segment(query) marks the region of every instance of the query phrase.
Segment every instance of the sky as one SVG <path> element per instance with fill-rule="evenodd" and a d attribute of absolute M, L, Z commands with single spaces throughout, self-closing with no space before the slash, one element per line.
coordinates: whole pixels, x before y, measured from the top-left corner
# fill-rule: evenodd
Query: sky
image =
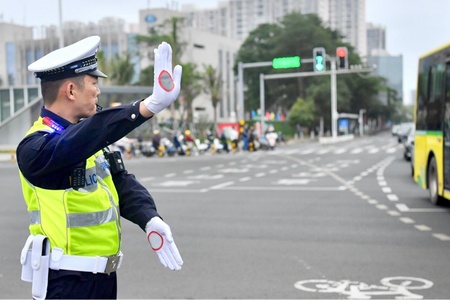
<path fill-rule="evenodd" d="M 450 0 L 366 0 L 366 21 L 386 28 L 387 39 L 386 44 L 387 51 L 392 55 L 403 55 L 403 83 L 404 103 L 411 104 L 411 92 L 416 89 L 416 76 L 419 56 L 437 47 L 450 41 Z M 178 8 L 186 4 L 193 4 L 200 8 L 215 8 L 220 0 L 69 0 L 61 0 L 62 6 L 62 21 L 70 21 L 95 22 L 104 17 L 115 16 L 124 19 L 130 23 L 138 23 L 138 11 L 141 9 L 161 7 Z M 0 21 L 7 22 L 13 22 L 17 24 L 36 27 L 59 24 L 58 0 L 0 0 Z"/>

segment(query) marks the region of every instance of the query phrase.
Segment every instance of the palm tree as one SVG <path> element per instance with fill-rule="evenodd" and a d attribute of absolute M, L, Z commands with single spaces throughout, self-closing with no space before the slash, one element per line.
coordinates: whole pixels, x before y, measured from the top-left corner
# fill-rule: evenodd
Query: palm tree
<path fill-rule="evenodd" d="M 181 86 L 182 84 L 181 94 L 184 100 L 185 109 L 187 112 L 186 123 L 188 124 L 193 121 L 193 117 L 192 104 L 194 99 L 197 95 L 201 93 L 202 89 L 200 82 L 202 78 L 200 73 L 196 69 L 196 65 L 192 63 L 183 64 L 183 72 L 182 81 Z"/>
<path fill-rule="evenodd" d="M 103 51 L 99 51 L 97 55 L 99 68 L 101 70 L 109 77 L 103 82 L 107 85 L 120 85 L 118 86 L 126 85 L 130 85 L 134 75 L 134 65 L 131 61 L 131 57 L 129 53 L 125 53 L 121 55 L 117 54 L 111 59 L 107 60 L 104 55 Z"/>
<path fill-rule="evenodd" d="M 109 77 L 113 85 L 129 85 L 133 79 L 134 73 L 134 65 L 131 61 L 131 57 L 129 53 L 125 53 L 122 57 L 120 55 L 116 55 L 110 62 L 111 67 L 110 70 L 111 73 Z"/>
<path fill-rule="evenodd" d="M 203 65 L 205 71 L 203 80 L 204 82 L 204 92 L 210 95 L 212 104 L 214 111 L 214 124 L 216 127 L 217 121 L 217 104 L 221 101 L 222 83 L 221 77 L 217 70 L 213 66 L 209 65 Z"/>

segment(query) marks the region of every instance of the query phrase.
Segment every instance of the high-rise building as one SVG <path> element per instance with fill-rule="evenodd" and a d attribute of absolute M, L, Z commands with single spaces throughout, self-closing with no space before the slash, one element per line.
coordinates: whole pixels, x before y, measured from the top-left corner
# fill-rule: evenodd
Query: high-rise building
<path fill-rule="evenodd" d="M 10 24 L 0 23 L 1 31 L 9 34 L 0 36 L 0 45 L 5 45 L 2 49 L 7 49 L 5 54 L 0 49 L 0 57 L 1 61 L 7 61 L 4 65 L 0 63 L 0 86 L 22 85 L 37 84 L 38 80 L 27 70 L 27 66 L 36 60 L 48 53 L 59 48 L 60 39 L 57 26 L 50 26 L 38 29 L 38 32 L 32 28 Z M 115 18 L 104 18 L 97 23 L 65 22 L 63 28 L 64 44 L 67 45 L 74 43 L 90 35 L 100 35 L 102 40 L 101 49 L 107 59 L 114 57 L 114 55 L 127 51 L 129 43 L 127 38 L 126 25 L 124 20 Z"/>
<path fill-rule="evenodd" d="M 377 25 L 375 25 L 371 23 L 367 23 L 367 56 L 376 55 L 380 53 L 386 52 L 386 31 L 385 27 Z"/>
<path fill-rule="evenodd" d="M 285 15 L 291 12 L 299 12 L 305 14 L 313 13 L 318 15 L 322 19 L 324 26 L 327 26 L 334 30 L 338 30 L 343 36 L 343 40 L 354 46 L 361 56 L 366 56 L 367 51 L 366 36 L 365 7 L 365 0 L 230 0 L 220 2 L 218 8 L 214 9 L 197 10 L 194 6 L 184 6 L 183 11 L 187 13 L 190 26 L 202 30 L 240 40 L 244 40 L 252 30 L 256 29 L 260 24 L 267 23 L 279 23 Z"/>

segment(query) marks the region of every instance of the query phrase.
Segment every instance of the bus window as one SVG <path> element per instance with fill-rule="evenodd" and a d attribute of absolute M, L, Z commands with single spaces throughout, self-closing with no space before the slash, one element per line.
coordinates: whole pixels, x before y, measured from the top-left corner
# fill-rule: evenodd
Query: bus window
<path fill-rule="evenodd" d="M 441 123 L 443 108 L 442 90 L 443 86 L 443 66 L 439 64 L 435 65 L 431 68 L 431 74 L 429 82 L 429 99 L 427 105 L 427 130 L 439 131 L 442 130 L 442 125 Z"/>

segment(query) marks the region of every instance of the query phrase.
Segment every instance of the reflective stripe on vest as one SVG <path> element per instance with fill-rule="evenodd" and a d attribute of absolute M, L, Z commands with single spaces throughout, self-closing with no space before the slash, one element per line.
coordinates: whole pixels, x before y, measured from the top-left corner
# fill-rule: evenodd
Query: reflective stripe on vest
<path fill-rule="evenodd" d="M 118 207 L 114 208 L 110 208 L 106 210 L 98 212 L 88 213 L 84 213 L 67 214 L 67 228 L 85 227 L 88 226 L 101 225 L 113 221 L 117 221 L 116 211 Z M 33 211 L 29 211 L 30 220 L 30 224 L 40 224 L 40 212 L 38 209 Z"/>

